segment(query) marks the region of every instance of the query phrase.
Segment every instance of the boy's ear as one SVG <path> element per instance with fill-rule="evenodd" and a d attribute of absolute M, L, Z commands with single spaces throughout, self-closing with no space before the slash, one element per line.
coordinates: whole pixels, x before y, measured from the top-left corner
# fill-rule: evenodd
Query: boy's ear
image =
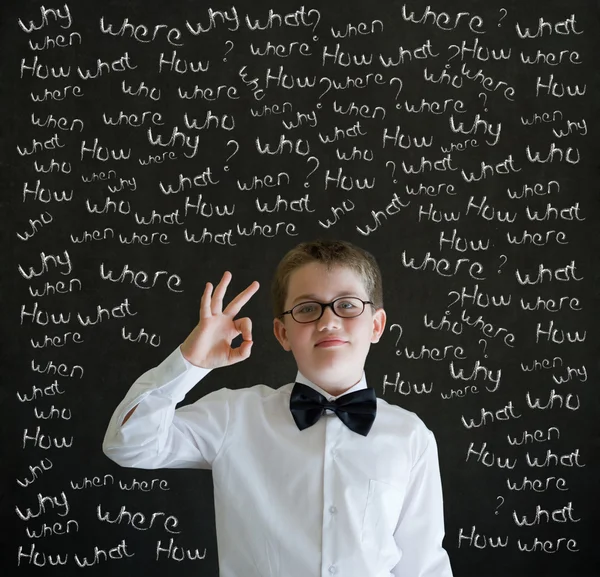
<path fill-rule="evenodd" d="M 371 339 L 371 343 L 378 343 L 384 331 L 386 322 L 386 311 L 382 308 L 377 309 L 373 315 L 373 331 Z"/>
<path fill-rule="evenodd" d="M 273 331 L 276 338 L 281 345 L 286 351 L 290 351 L 291 347 L 287 338 L 287 331 L 285 326 L 283 322 L 278 318 L 274 318 L 273 323 Z"/>

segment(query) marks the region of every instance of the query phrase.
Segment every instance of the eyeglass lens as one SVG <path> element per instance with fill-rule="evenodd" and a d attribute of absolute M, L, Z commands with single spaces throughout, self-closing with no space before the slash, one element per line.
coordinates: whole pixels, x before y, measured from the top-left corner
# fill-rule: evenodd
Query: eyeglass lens
<path fill-rule="evenodd" d="M 336 301 L 333 306 L 338 316 L 346 318 L 351 318 L 360 315 L 364 308 L 363 302 L 359 299 L 351 297 L 347 297 Z M 299 322 L 310 322 L 317 319 L 321 315 L 322 305 L 317 302 L 306 302 L 298 305 L 292 309 L 292 315 L 295 320 Z"/>

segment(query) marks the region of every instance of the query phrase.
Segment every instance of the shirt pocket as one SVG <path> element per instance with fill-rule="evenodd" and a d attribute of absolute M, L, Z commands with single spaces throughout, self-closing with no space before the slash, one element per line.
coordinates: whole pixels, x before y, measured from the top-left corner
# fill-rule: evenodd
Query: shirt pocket
<path fill-rule="evenodd" d="M 404 493 L 400 488 L 380 480 L 370 479 L 366 505 L 363 520 L 361 535 L 361 543 L 384 548 L 391 547 L 395 549 L 395 541 L 393 537 L 400 515 L 403 503 Z"/>

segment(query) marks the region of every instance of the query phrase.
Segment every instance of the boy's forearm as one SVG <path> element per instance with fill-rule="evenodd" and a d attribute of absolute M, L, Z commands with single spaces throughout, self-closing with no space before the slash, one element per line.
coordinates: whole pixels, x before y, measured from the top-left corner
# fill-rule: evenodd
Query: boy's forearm
<path fill-rule="evenodd" d="M 124 425 L 134 412 L 136 409 L 138 405 L 137 405 L 132 409 L 130 410 L 126 416 L 121 424 L 122 425 Z"/>
<path fill-rule="evenodd" d="M 139 405 L 135 405 L 127 414 L 123 420 L 121 424 L 122 427 L 128 420 L 135 411 Z M 181 352 L 183 357 L 190 362 L 184 350 L 183 345 L 179 345 L 181 346 L 179 348 Z"/>
<path fill-rule="evenodd" d="M 172 420 L 176 404 L 183 399 L 186 393 L 210 371 L 203 369 L 186 370 L 186 362 L 179 351 L 173 353 L 159 365 L 141 375 L 132 386 L 111 417 L 103 442 L 103 451 L 112 460 L 123 466 L 141 466 L 157 447 L 150 448 L 164 441 L 163 436 Z M 135 412 L 135 419 L 130 418 Z"/>

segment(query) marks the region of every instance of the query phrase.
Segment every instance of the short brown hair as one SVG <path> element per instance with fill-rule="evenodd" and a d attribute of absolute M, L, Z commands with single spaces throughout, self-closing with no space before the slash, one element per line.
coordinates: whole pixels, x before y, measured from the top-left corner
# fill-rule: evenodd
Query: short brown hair
<path fill-rule="evenodd" d="M 382 275 L 377 262 L 371 253 L 347 241 L 317 239 L 317 240 L 301 243 L 286 253 L 277 266 L 271 283 L 271 294 L 274 318 L 280 316 L 284 311 L 290 277 L 293 272 L 304 265 L 313 262 L 318 262 L 326 266 L 328 270 L 336 266 L 348 268 L 354 271 L 361 277 L 369 299 L 375 308 L 383 308 Z"/>

